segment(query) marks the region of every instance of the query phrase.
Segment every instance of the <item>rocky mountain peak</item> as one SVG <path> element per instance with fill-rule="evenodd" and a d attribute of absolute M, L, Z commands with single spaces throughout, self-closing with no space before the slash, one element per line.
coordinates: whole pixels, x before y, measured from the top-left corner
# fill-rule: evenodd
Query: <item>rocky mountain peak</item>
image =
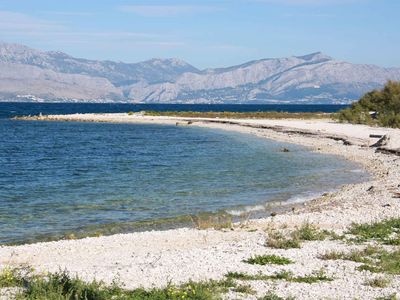
<path fill-rule="evenodd" d="M 313 53 L 301 56 L 297 56 L 295 57 L 304 60 L 308 62 L 321 62 L 326 61 L 333 60 L 333 58 L 321 52 L 315 52 Z"/>
<path fill-rule="evenodd" d="M 30 48 L 26 46 L 18 44 L 0 42 L 0 61 L 11 62 L 17 62 L 19 61 L 24 62 L 28 61 L 34 57 L 36 57 L 40 56 L 44 54 L 44 52 Z"/>
<path fill-rule="evenodd" d="M 198 72 L 199 70 L 185 61 L 181 59 L 175 58 L 153 58 L 151 59 L 137 64 L 144 65 L 150 65 L 153 67 L 158 67 L 164 69 L 169 69 L 174 72 L 176 71 L 181 72 Z"/>
<path fill-rule="evenodd" d="M 46 54 L 56 59 L 63 59 L 72 58 L 71 56 L 63 52 L 59 51 L 49 51 L 47 52 L 46 53 Z"/>

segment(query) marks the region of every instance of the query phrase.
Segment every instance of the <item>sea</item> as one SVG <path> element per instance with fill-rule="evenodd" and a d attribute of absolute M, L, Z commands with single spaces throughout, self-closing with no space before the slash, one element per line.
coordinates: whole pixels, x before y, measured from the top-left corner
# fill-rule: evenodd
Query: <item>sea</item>
<path fill-rule="evenodd" d="M 45 114 L 94 113 L 106 113 L 150 110 L 157 111 L 233 111 L 238 112 L 261 111 L 316 112 L 334 112 L 346 107 L 337 105 L 207 105 L 121 104 L 44 103 L 16 103 L 0 102 L 0 244 L 15 244 L 58 239 L 149 230 L 158 230 L 192 225 L 191 220 L 199 216 L 211 216 L 228 215 L 239 218 L 243 214 L 247 216 L 267 216 L 272 207 L 289 205 L 305 201 L 328 191 L 334 191 L 344 184 L 367 181 L 368 175 L 361 166 L 337 156 L 311 152 L 306 147 L 263 139 L 247 134 L 189 126 L 64 122 L 45 122 L 12 120 L 14 116 Z M 282 148 L 287 148 L 290 152 L 283 152 Z"/>

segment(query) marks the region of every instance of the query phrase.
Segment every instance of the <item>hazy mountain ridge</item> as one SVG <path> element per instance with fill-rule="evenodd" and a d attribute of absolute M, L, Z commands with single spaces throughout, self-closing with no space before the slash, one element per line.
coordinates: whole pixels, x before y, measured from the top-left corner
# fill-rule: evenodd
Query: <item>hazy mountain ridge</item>
<path fill-rule="evenodd" d="M 341 103 L 355 100 L 368 90 L 381 87 L 388 80 L 400 80 L 400 68 L 386 68 L 370 65 L 360 65 L 339 61 L 319 52 L 306 55 L 283 58 L 256 60 L 232 67 L 200 70 L 185 62 L 176 58 L 164 59 L 153 59 L 137 63 L 89 60 L 70 56 L 62 52 L 52 51 L 48 52 L 32 49 L 23 45 L 0 43 L 0 99 L 6 100 L 59 101 L 84 101 L 93 102 L 108 101 L 131 102 L 197 103 L 297 102 L 302 103 Z"/>
<path fill-rule="evenodd" d="M 176 59 L 152 59 L 147 61 L 136 63 L 128 63 L 108 61 L 100 61 L 75 58 L 62 52 L 54 51 L 45 52 L 29 48 L 22 45 L 0 43 L 0 61 L 14 63 L 32 65 L 62 73 L 79 74 L 87 75 L 97 77 L 103 77 L 109 80 L 114 84 L 118 86 L 122 85 L 125 81 L 132 81 L 145 80 L 149 82 L 157 82 L 165 80 L 173 80 L 178 76 L 184 72 L 199 72 L 197 69 L 183 61 Z"/>

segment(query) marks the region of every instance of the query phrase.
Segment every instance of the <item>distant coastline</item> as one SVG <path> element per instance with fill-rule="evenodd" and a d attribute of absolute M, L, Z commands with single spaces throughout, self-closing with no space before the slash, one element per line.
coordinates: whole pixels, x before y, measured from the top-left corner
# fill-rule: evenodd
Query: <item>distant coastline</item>
<path fill-rule="evenodd" d="M 117 113 L 147 111 L 157 111 L 161 112 L 174 111 L 187 111 L 206 112 L 210 111 L 219 112 L 252 112 L 256 111 L 265 112 L 271 111 L 296 112 L 319 112 L 332 113 L 348 107 L 348 105 L 312 104 L 270 104 L 272 105 L 264 104 L 145 104 L 123 103 L 62 103 L 52 102 L 48 103 L 26 102 L 14 102 L 0 101 L 0 118 L 11 118 L 17 116 L 39 115 L 41 113 L 44 115 L 84 113 Z"/>

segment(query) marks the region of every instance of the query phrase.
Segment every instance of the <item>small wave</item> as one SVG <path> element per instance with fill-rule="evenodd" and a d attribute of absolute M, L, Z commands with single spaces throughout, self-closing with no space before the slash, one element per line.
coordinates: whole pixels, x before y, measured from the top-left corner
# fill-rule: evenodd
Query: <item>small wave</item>
<path fill-rule="evenodd" d="M 299 203 L 303 203 L 314 199 L 319 197 L 323 194 L 319 193 L 309 193 L 311 194 L 303 195 L 297 195 L 290 198 L 285 202 L 288 204 Z"/>
<path fill-rule="evenodd" d="M 236 209 L 228 210 L 225 212 L 233 216 L 240 216 L 247 213 L 253 212 L 257 212 L 266 210 L 271 209 L 274 207 L 278 207 L 278 206 L 282 207 L 293 204 L 305 203 L 306 202 L 317 198 L 322 196 L 323 193 L 310 193 L 308 194 L 298 195 L 291 197 L 288 200 L 284 201 L 270 201 L 264 204 L 265 205 L 260 205 L 246 206 L 239 209 Z M 333 190 L 329 191 L 327 192 L 332 192 Z"/>
<path fill-rule="evenodd" d="M 254 206 L 246 206 L 240 209 L 236 209 L 228 210 L 226 212 L 231 215 L 234 216 L 240 216 L 246 213 L 260 211 L 266 210 L 265 209 L 269 206 L 265 205 L 256 205 Z"/>
<path fill-rule="evenodd" d="M 337 189 L 329 189 L 329 190 L 322 192 L 316 192 L 305 194 L 297 195 L 290 198 L 285 202 L 282 203 L 284 204 L 302 203 L 313 200 L 322 196 L 325 194 L 330 193 L 337 191 Z"/>
<path fill-rule="evenodd" d="M 360 169 L 353 169 L 355 170 L 350 170 L 350 172 L 355 173 L 364 173 L 364 170 Z"/>

